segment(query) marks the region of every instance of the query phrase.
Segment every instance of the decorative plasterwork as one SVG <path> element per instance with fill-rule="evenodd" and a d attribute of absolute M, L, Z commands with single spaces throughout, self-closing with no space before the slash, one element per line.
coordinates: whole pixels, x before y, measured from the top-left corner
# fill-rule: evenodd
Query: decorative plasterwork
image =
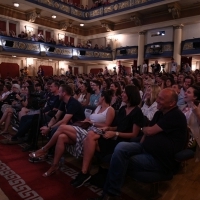
<path fill-rule="evenodd" d="M 173 4 L 168 4 L 168 9 L 169 13 L 171 13 L 173 19 L 177 19 L 180 18 L 181 12 L 181 8 L 179 4 L 177 3 L 171 3 Z"/>
<path fill-rule="evenodd" d="M 130 16 L 130 20 L 133 21 L 133 22 L 135 26 L 139 26 L 142 25 L 141 15 L 138 13 L 132 13 Z"/>
<path fill-rule="evenodd" d="M 114 30 L 114 23 L 110 22 L 106 20 L 101 20 L 100 23 L 101 21 L 101 26 L 106 28 L 106 31 L 109 32 Z"/>
<path fill-rule="evenodd" d="M 37 17 L 39 18 L 40 17 L 41 11 L 40 9 L 35 9 L 31 11 L 26 14 L 27 20 L 28 21 L 34 23 Z"/>
<path fill-rule="evenodd" d="M 59 26 L 60 30 L 64 31 L 67 30 L 68 27 L 72 27 L 73 20 L 70 20 L 66 21 L 61 21 L 59 24 Z"/>

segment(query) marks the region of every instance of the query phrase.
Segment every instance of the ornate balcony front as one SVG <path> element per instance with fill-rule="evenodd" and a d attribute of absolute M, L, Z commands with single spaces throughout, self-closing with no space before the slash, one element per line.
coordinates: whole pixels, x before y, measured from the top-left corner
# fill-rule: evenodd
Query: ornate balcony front
<path fill-rule="evenodd" d="M 116 59 L 134 59 L 138 57 L 138 47 L 136 46 L 129 46 L 131 47 L 127 46 L 129 47 L 125 47 L 117 48 L 116 51 Z"/>
<path fill-rule="evenodd" d="M 52 57 L 65 59 L 84 60 L 100 60 L 111 61 L 113 60 L 112 55 L 112 51 L 107 50 L 95 49 L 84 49 L 72 47 L 63 46 L 46 43 L 35 42 L 28 40 L 19 38 L 3 36 L 0 36 L 0 47 L 1 47 L 0 51 L 10 52 L 23 54 L 30 55 L 35 55 L 43 57 L 47 57 L 52 58 Z"/>
<path fill-rule="evenodd" d="M 159 2 L 163 2 L 166 0 L 122 0 L 111 3 L 110 4 L 87 10 L 84 10 L 74 6 L 58 0 L 25 0 L 25 1 L 42 6 L 42 7 L 51 9 L 52 10 L 59 12 L 78 19 L 85 20 L 90 20 L 92 19 L 114 14 L 119 13 L 126 10 L 132 10 L 135 8 L 142 7 L 147 5 L 154 4 Z"/>

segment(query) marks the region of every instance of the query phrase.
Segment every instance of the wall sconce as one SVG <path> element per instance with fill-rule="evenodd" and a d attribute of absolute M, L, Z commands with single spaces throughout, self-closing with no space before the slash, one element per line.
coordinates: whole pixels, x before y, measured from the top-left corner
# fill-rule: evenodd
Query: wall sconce
<path fill-rule="evenodd" d="M 118 38 L 115 36 L 109 36 L 108 39 L 112 41 L 118 41 Z"/>
<path fill-rule="evenodd" d="M 28 26 L 26 26 L 26 28 L 27 32 L 31 32 L 32 33 L 33 32 L 33 28 Z"/>

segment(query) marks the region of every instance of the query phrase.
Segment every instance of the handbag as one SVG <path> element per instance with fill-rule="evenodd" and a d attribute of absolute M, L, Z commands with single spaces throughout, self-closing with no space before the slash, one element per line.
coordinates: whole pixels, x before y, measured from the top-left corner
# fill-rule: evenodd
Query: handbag
<path fill-rule="evenodd" d="M 87 130 L 91 125 L 89 122 L 80 121 L 76 121 L 78 122 L 75 122 L 71 125 L 76 126 L 77 126 L 83 129 Z"/>

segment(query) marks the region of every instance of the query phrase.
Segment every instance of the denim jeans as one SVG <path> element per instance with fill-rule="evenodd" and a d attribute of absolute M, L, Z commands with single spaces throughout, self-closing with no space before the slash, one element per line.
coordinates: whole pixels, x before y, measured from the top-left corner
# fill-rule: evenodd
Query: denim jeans
<path fill-rule="evenodd" d="M 127 170 L 131 170 L 140 171 L 147 171 L 145 170 L 152 171 L 162 171 L 162 167 L 160 165 L 157 160 L 156 160 L 149 154 L 144 151 L 141 144 L 140 143 L 132 142 L 120 142 L 116 147 L 112 156 L 108 174 L 103 193 L 105 194 L 109 194 L 115 196 L 119 196 L 120 194 L 120 190 L 123 184 L 124 180 Z M 130 159 L 131 157 L 131 161 L 130 163 Z"/>

